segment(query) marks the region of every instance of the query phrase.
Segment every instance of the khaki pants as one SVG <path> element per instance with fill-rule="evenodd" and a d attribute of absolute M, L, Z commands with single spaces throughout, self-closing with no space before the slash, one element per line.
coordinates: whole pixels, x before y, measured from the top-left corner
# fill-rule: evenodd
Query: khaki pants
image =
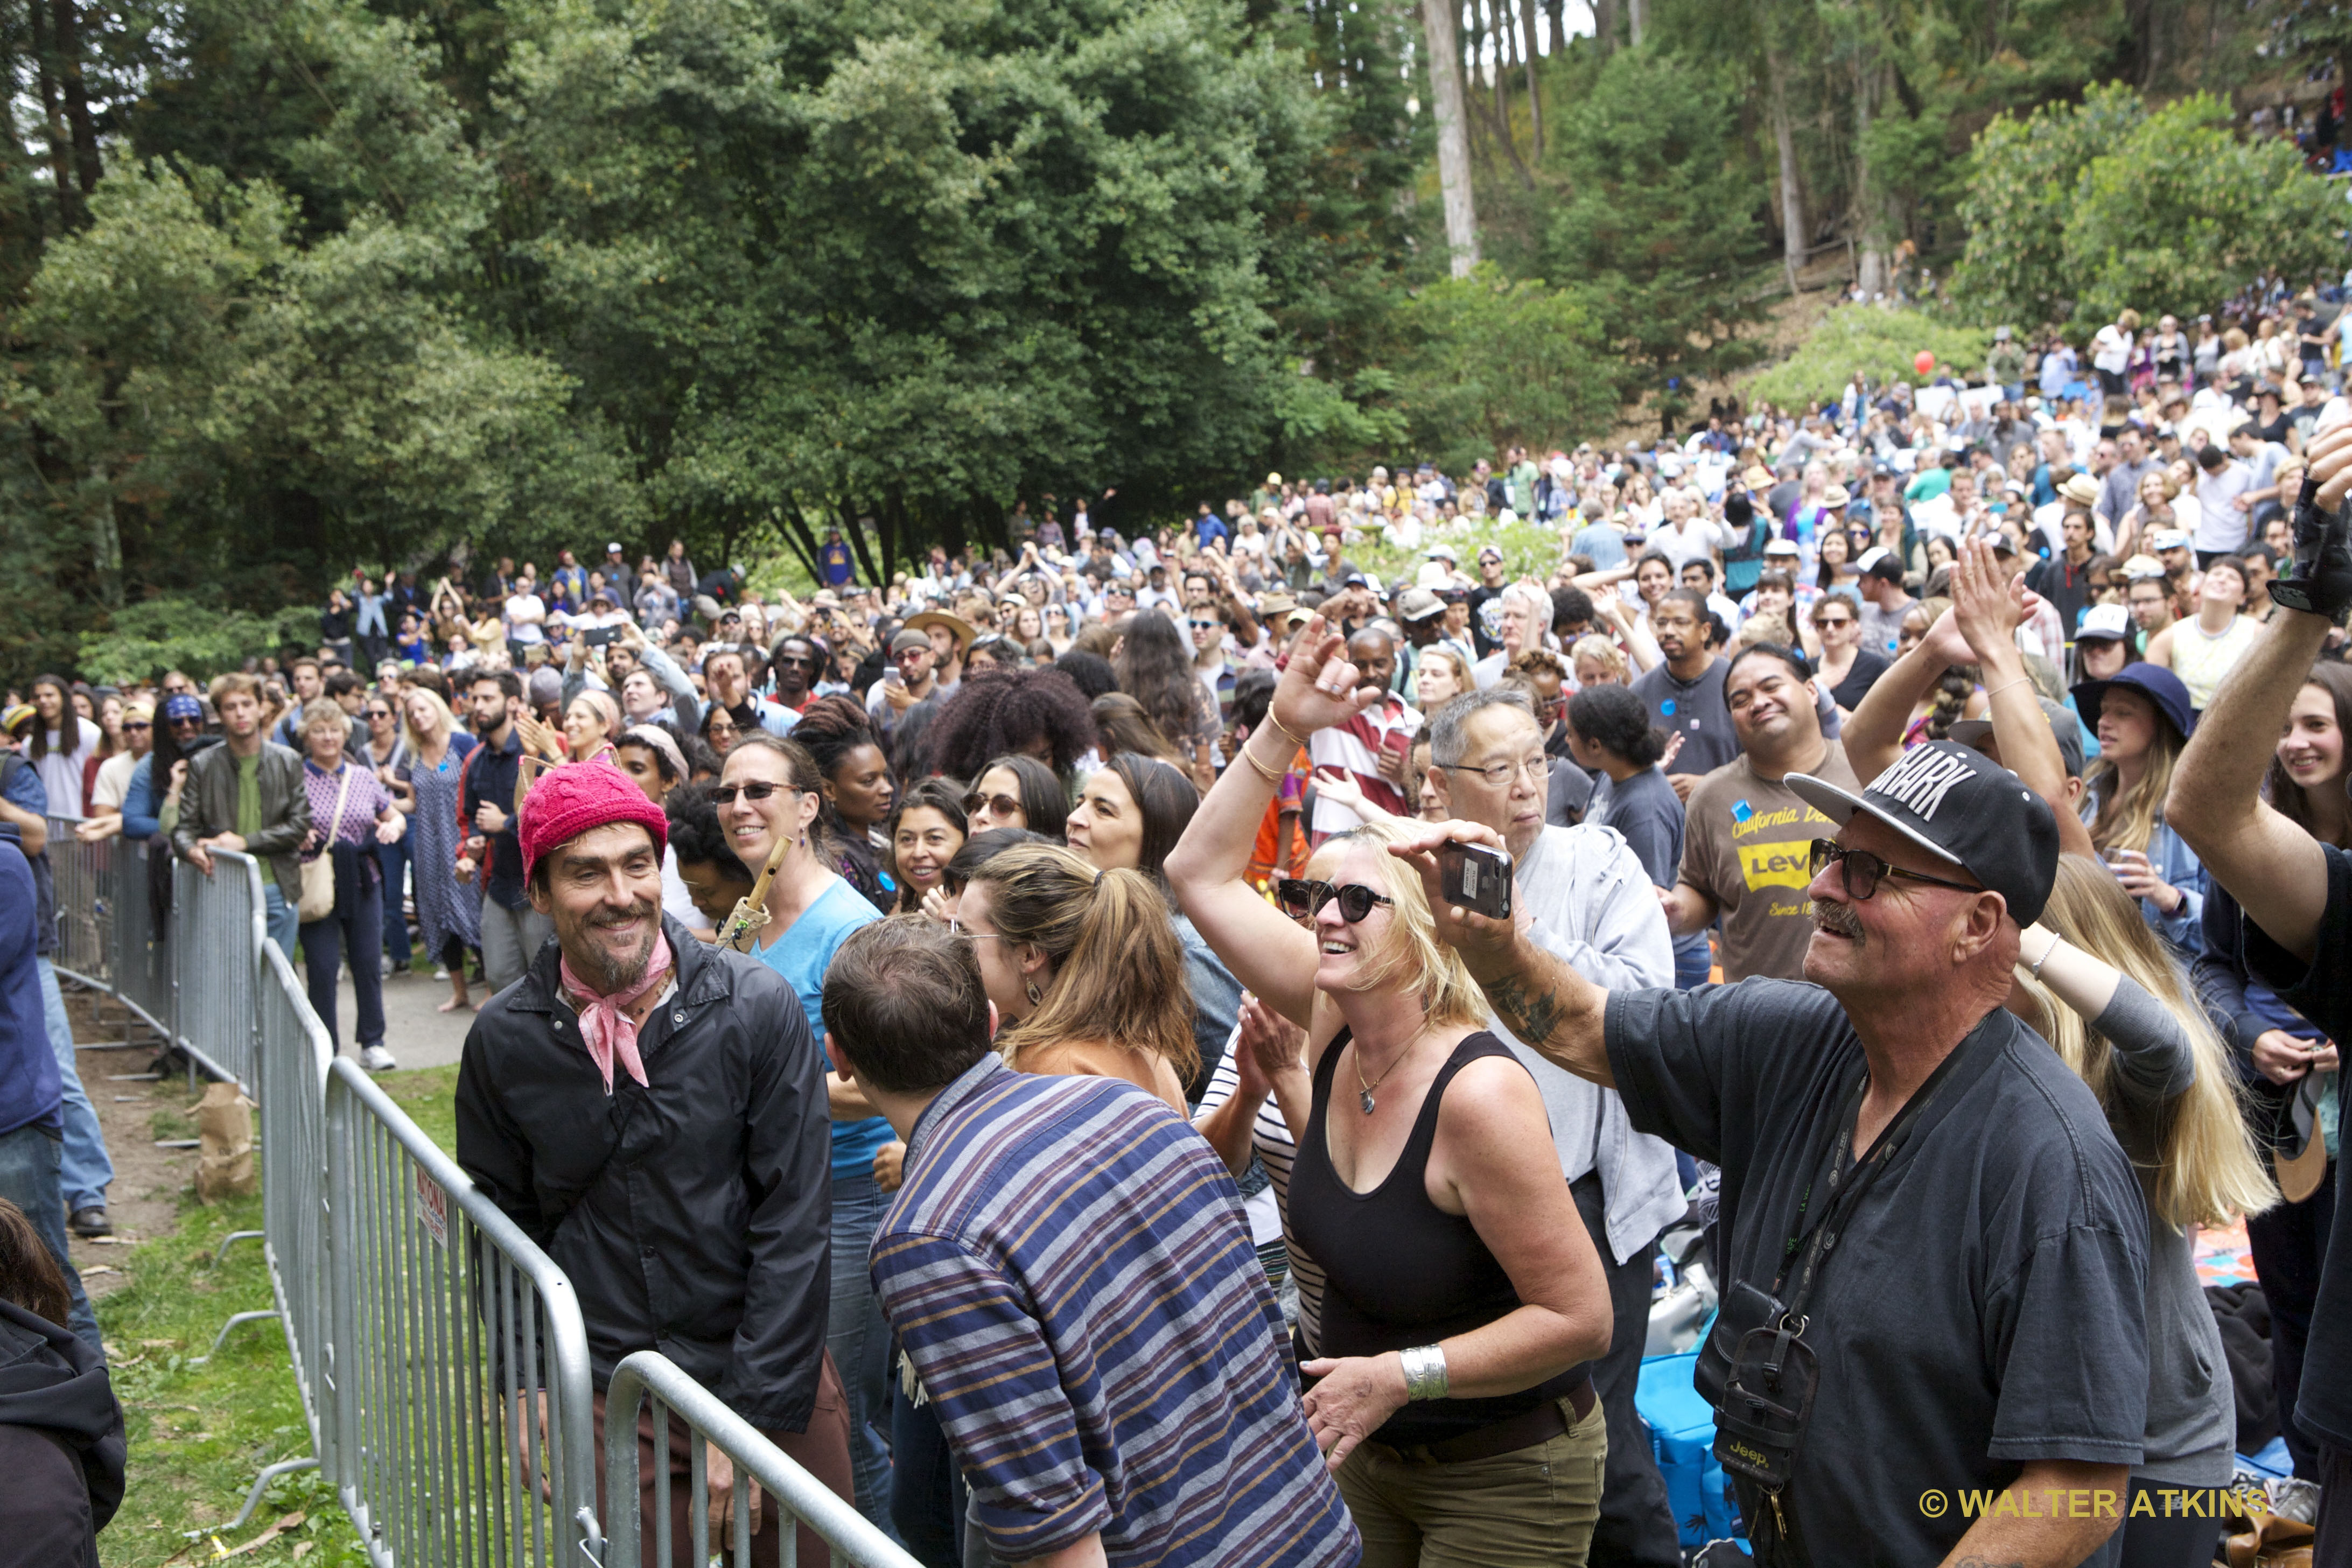
<path fill-rule="evenodd" d="M 658 1458 L 650 1405 L 640 1409 L 637 1425 L 640 1558 L 645 1568 L 693 1568 L 690 1469 L 691 1431 L 673 1414 Z M 806 1432 L 767 1430 L 761 1434 L 842 1500 L 855 1506 L 849 1461 L 846 1399 L 835 1366 L 827 1355 Z M 780 1560 L 779 1511 L 774 1499 L 761 1496 L 759 1531 L 751 1540 L 752 1563 L 772 1568 Z M 665 1464 L 670 1476 L 671 1552 L 666 1563 L 657 1551 L 656 1475 Z M 605 1394 L 593 1395 L 594 1458 L 600 1514 L 605 1508 Z M 831 1561 L 824 1540 L 803 1523 L 797 1531 L 799 1561 L 808 1565 Z M 731 1523 L 709 1536 L 714 1555 L 730 1551 L 733 1539 Z M 638 1568 L 613 1563 L 607 1568 Z"/>
<path fill-rule="evenodd" d="M 1607 1445 L 1605 1412 L 1598 1402 L 1580 1422 L 1566 1408 L 1571 1430 L 1534 1446 L 1492 1458 L 1454 1463 L 1407 1461 L 1381 1445 L 1361 1444 L 1344 1463 L 1335 1478 L 1364 1542 L 1363 1568 L 1581 1568 L 1599 1511 Z"/>

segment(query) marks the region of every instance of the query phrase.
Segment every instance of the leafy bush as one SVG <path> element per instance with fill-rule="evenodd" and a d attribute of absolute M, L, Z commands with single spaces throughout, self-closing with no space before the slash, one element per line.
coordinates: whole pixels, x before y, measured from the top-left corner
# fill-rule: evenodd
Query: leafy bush
<path fill-rule="evenodd" d="M 1417 451 L 1450 472 L 1465 472 L 1479 457 L 1493 457 L 1514 441 L 1536 448 L 1567 445 L 1606 429 L 1619 406 L 1601 330 L 1576 297 L 1537 279 L 1508 279 L 1489 263 L 1463 279 L 1434 282 L 1410 300 L 1398 312 L 1405 342 L 1396 369 L 1396 402 L 1408 424 Z"/>
<path fill-rule="evenodd" d="M 2101 321 L 2129 306 L 2151 320 L 2163 310 L 2183 314 L 2210 309 L 2270 266 L 2294 279 L 2343 265 L 2345 222 L 2332 186 L 2306 173 L 2297 150 L 2280 140 L 2241 141 L 2223 100 L 2201 93 L 2150 111 L 2136 92 L 2118 85 L 2093 89 L 2083 103 L 2046 105 L 2027 120 L 2000 116 L 1979 134 L 1972 153 L 1963 217 L 1971 233 L 1953 281 L 1954 299 L 1979 321 Z"/>
<path fill-rule="evenodd" d="M 86 676 L 112 684 L 158 677 L 174 668 L 198 679 L 239 668 L 247 658 L 307 647 L 315 650 L 319 637 L 318 610 L 310 605 L 290 605 L 265 617 L 240 610 L 226 610 L 182 597 L 162 597 L 127 606 L 113 614 L 105 628 L 82 634 L 80 668 Z"/>
<path fill-rule="evenodd" d="M 1920 380 L 1913 361 L 1922 348 L 1936 354 L 1937 371 L 1948 368 L 1973 378 L 1982 375 L 1990 343 L 1990 333 L 1913 310 L 1851 305 L 1833 310 L 1792 357 L 1761 374 L 1748 387 L 1749 399 L 1787 405 L 1815 405 L 1838 397 L 1857 368 L 1876 384 Z"/>

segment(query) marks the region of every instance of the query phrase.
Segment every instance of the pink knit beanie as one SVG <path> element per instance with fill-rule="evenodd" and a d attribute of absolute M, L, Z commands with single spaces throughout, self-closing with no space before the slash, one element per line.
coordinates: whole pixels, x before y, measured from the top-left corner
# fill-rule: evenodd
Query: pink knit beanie
<path fill-rule="evenodd" d="M 566 763 L 544 772 L 528 793 L 517 826 L 527 880 L 541 855 L 599 826 L 632 821 L 646 827 L 657 853 L 667 847 L 667 817 L 662 808 L 648 799 L 630 776 L 605 761 Z"/>

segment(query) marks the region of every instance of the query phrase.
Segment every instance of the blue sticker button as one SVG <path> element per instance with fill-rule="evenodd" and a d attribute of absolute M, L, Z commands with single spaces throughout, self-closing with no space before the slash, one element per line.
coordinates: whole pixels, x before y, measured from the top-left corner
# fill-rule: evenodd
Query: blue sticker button
<path fill-rule="evenodd" d="M 1731 809 L 1731 814 L 1736 823 L 1745 824 L 1753 815 L 1753 809 L 1748 801 L 1743 798 L 1735 802 Z"/>
<path fill-rule="evenodd" d="M 1661 706 L 1662 715 L 1669 717 L 1673 716 L 1676 710 L 1676 704 L 1675 700 L 1669 699 L 1664 701 Z"/>

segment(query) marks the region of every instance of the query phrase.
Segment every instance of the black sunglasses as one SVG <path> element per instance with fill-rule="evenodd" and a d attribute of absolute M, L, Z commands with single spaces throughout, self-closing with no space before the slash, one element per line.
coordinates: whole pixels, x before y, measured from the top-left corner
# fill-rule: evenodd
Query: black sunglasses
<path fill-rule="evenodd" d="M 1816 838 L 1811 842 L 1811 874 L 1817 878 L 1826 867 L 1835 862 L 1841 866 L 1844 889 L 1849 899 L 1858 902 L 1873 898 L 1883 878 L 1898 878 L 1973 893 L 1988 890 L 1982 888 L 1895 867 L 1867 852 L 1843 847 L 1831 839 Z"/>
<path fill-rule="evenodd" d="M 762 782 L 756 782 L 739 785 L 717 785 L 710 790 L 710 799 L 718 805 L 732 805 L 739 794 L 751 802 L 764 801 L 778 792 L 798 793 L 793 785 Z"/>
<path fill-rule="evenodd" d="M 126 720 L 121 722 L 121 728 L 127 730 L 152 730 L 152 723 L 147 721 L 137 721 Z"/>
<path fill-rule="evenodd" d="M 1293 919 L 1311 918 L 1336 897 L 1344 921 L 1349 924 L 1360 923 L 1368 917 L 1374 906 L 1392 906 L 1393 899 L 1379 894 L 1364 884 L 1348 884 L 1336 887 L 1328 881 L 1284 878 L 1276 880 L 1276 900 L 1286 915 Z"/>

